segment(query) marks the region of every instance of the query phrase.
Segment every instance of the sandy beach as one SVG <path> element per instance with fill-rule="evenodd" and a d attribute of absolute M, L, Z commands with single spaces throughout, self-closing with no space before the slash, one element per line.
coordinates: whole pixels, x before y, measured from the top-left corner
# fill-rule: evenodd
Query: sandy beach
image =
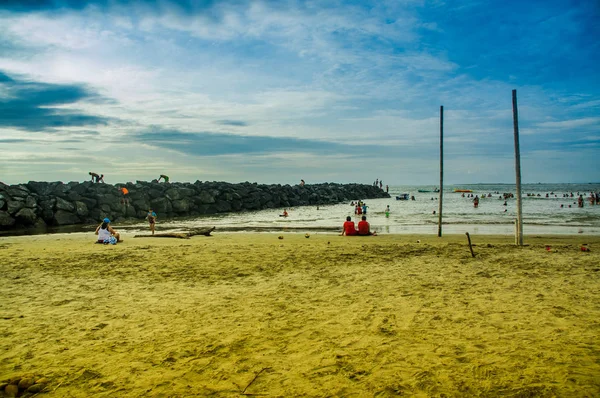
<path fill-rule="evenodd" d="M 348 397 L 381 396 L 451 397 L 479 396 L 538 397 L 600 397 L 600 236 L 525 237 L 526 247 L 515 247 L 513 236 L 472 236 L 475 257 L 471 256 L 465 235 L 444 236 L 388 235 L 364 238 L 319 234 L 281 234 L 223 234 L 216 231 L 212 237 L 196 236 L 190 239 L 136 238 L 125 235 L 125 242 L 115 246 L 95 245 L 93 233 L 0 238 L 0 381 L 23 378 L 44 379 L 41 397 L 116 397 L 271 396 Z M 584 243 L 591 251 L 580 251 Z"/>

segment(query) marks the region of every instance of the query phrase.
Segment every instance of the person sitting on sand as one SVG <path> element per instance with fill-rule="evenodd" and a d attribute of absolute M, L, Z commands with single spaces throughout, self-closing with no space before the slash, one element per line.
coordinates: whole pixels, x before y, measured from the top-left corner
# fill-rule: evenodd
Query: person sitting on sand
<path fill-rule="evenodd" d="M 368 222 L 366 220 L 366 216 L 363 215 L 361 220 L 358 224 L 358 235 L 361 236 L 367 236 L 372 235 L 374 236 L 378 234 L 375 231 L 373 232 L 370 231 L 370 226 Z"/>
<path fill-rule="evenodd" d="M 110 219 L 104 218 L 102 223 L 96 229 L 95 234 L 99 236 L 96 243 L 103 244 L 115 244 L 118 242 L 122 242 L 124 241 L 120 238 L 120 234 L 110 226 Z"/>
<path fill-rule="evenodd" d="M 146 218 L 147 218 L 149 222 L 149 226 L 153 236 L 155 232 L 155 227 L 157 215 L 152 209 L 149 209 L 148 213 Z"/>
<path fill-rule="evenodd" d="M 354 222 L 352 221 L 350 216 L 347 216 L 346 221 L 343 225 L 343 230 L 341 234 L 342 236 L 344 235 L 349 236 L 353 236 L 357 235 L 357 230 L 356 230 Z"/>
<path fill-rule="evenodd" d="M 288 213 L 286 209 L 284 209 L 283 214 L 280 216 L 284 217 L 288 217 Z"/>

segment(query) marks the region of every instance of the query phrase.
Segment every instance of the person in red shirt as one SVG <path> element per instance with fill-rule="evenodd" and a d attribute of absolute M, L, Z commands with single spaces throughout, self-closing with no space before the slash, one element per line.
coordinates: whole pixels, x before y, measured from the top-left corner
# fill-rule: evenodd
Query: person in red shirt
<path fill-rule="evenodd" d="M 366 216 L 362 216 L 362 220 L 358 223 L 358 235 L 363 236 L 376 235 L 376 232 L 371 232 L 369 223 L 366 220 Z"/>
<path fill-rule="evenodd" d="M 357 230 L 356 230 L 354 222 L 352 221 L 350 216 L 346 217 L 346 221 L 343 225 L 343 230 L 341 235 L 352 236 L 358 235 L 357 234 Z"/>

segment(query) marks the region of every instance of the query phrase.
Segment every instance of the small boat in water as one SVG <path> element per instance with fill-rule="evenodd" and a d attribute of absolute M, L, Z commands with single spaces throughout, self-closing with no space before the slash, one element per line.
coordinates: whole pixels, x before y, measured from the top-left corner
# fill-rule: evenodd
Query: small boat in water
<path fill-rule="evenodd" d="M 396 200 L 409 200 L 409 196 L 411 196 L 407 193 L 404 193 L 396 196 Z"/>

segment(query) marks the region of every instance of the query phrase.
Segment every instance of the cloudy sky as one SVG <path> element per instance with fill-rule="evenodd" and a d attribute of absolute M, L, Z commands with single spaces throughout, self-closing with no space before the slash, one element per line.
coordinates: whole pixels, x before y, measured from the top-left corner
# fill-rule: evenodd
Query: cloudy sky
<path fill-rule="evenodd" d="M 274 183 L 349 182 L 371 183 L 379 177 L 387 184 L 435 184 L 439 183 L 439 106 L 444 105 L 444 183 L 515 182 L 512 106 L 512 89 L 518 90 L 522 182 L 599 182 L 600 178 L 600 7 L 599 1 L 540 0 L 520 1 L 445 0 L 300 1 L 157 0 L 147 1 L 3 0 L 0 4 L 0 181 L 11 184 L 33 180 L 60 181 L 85 180 L 89 170 L 104 174 L 107 183 L 152 179 L 166 173 L 174 181 L 214 181 Z"/>

